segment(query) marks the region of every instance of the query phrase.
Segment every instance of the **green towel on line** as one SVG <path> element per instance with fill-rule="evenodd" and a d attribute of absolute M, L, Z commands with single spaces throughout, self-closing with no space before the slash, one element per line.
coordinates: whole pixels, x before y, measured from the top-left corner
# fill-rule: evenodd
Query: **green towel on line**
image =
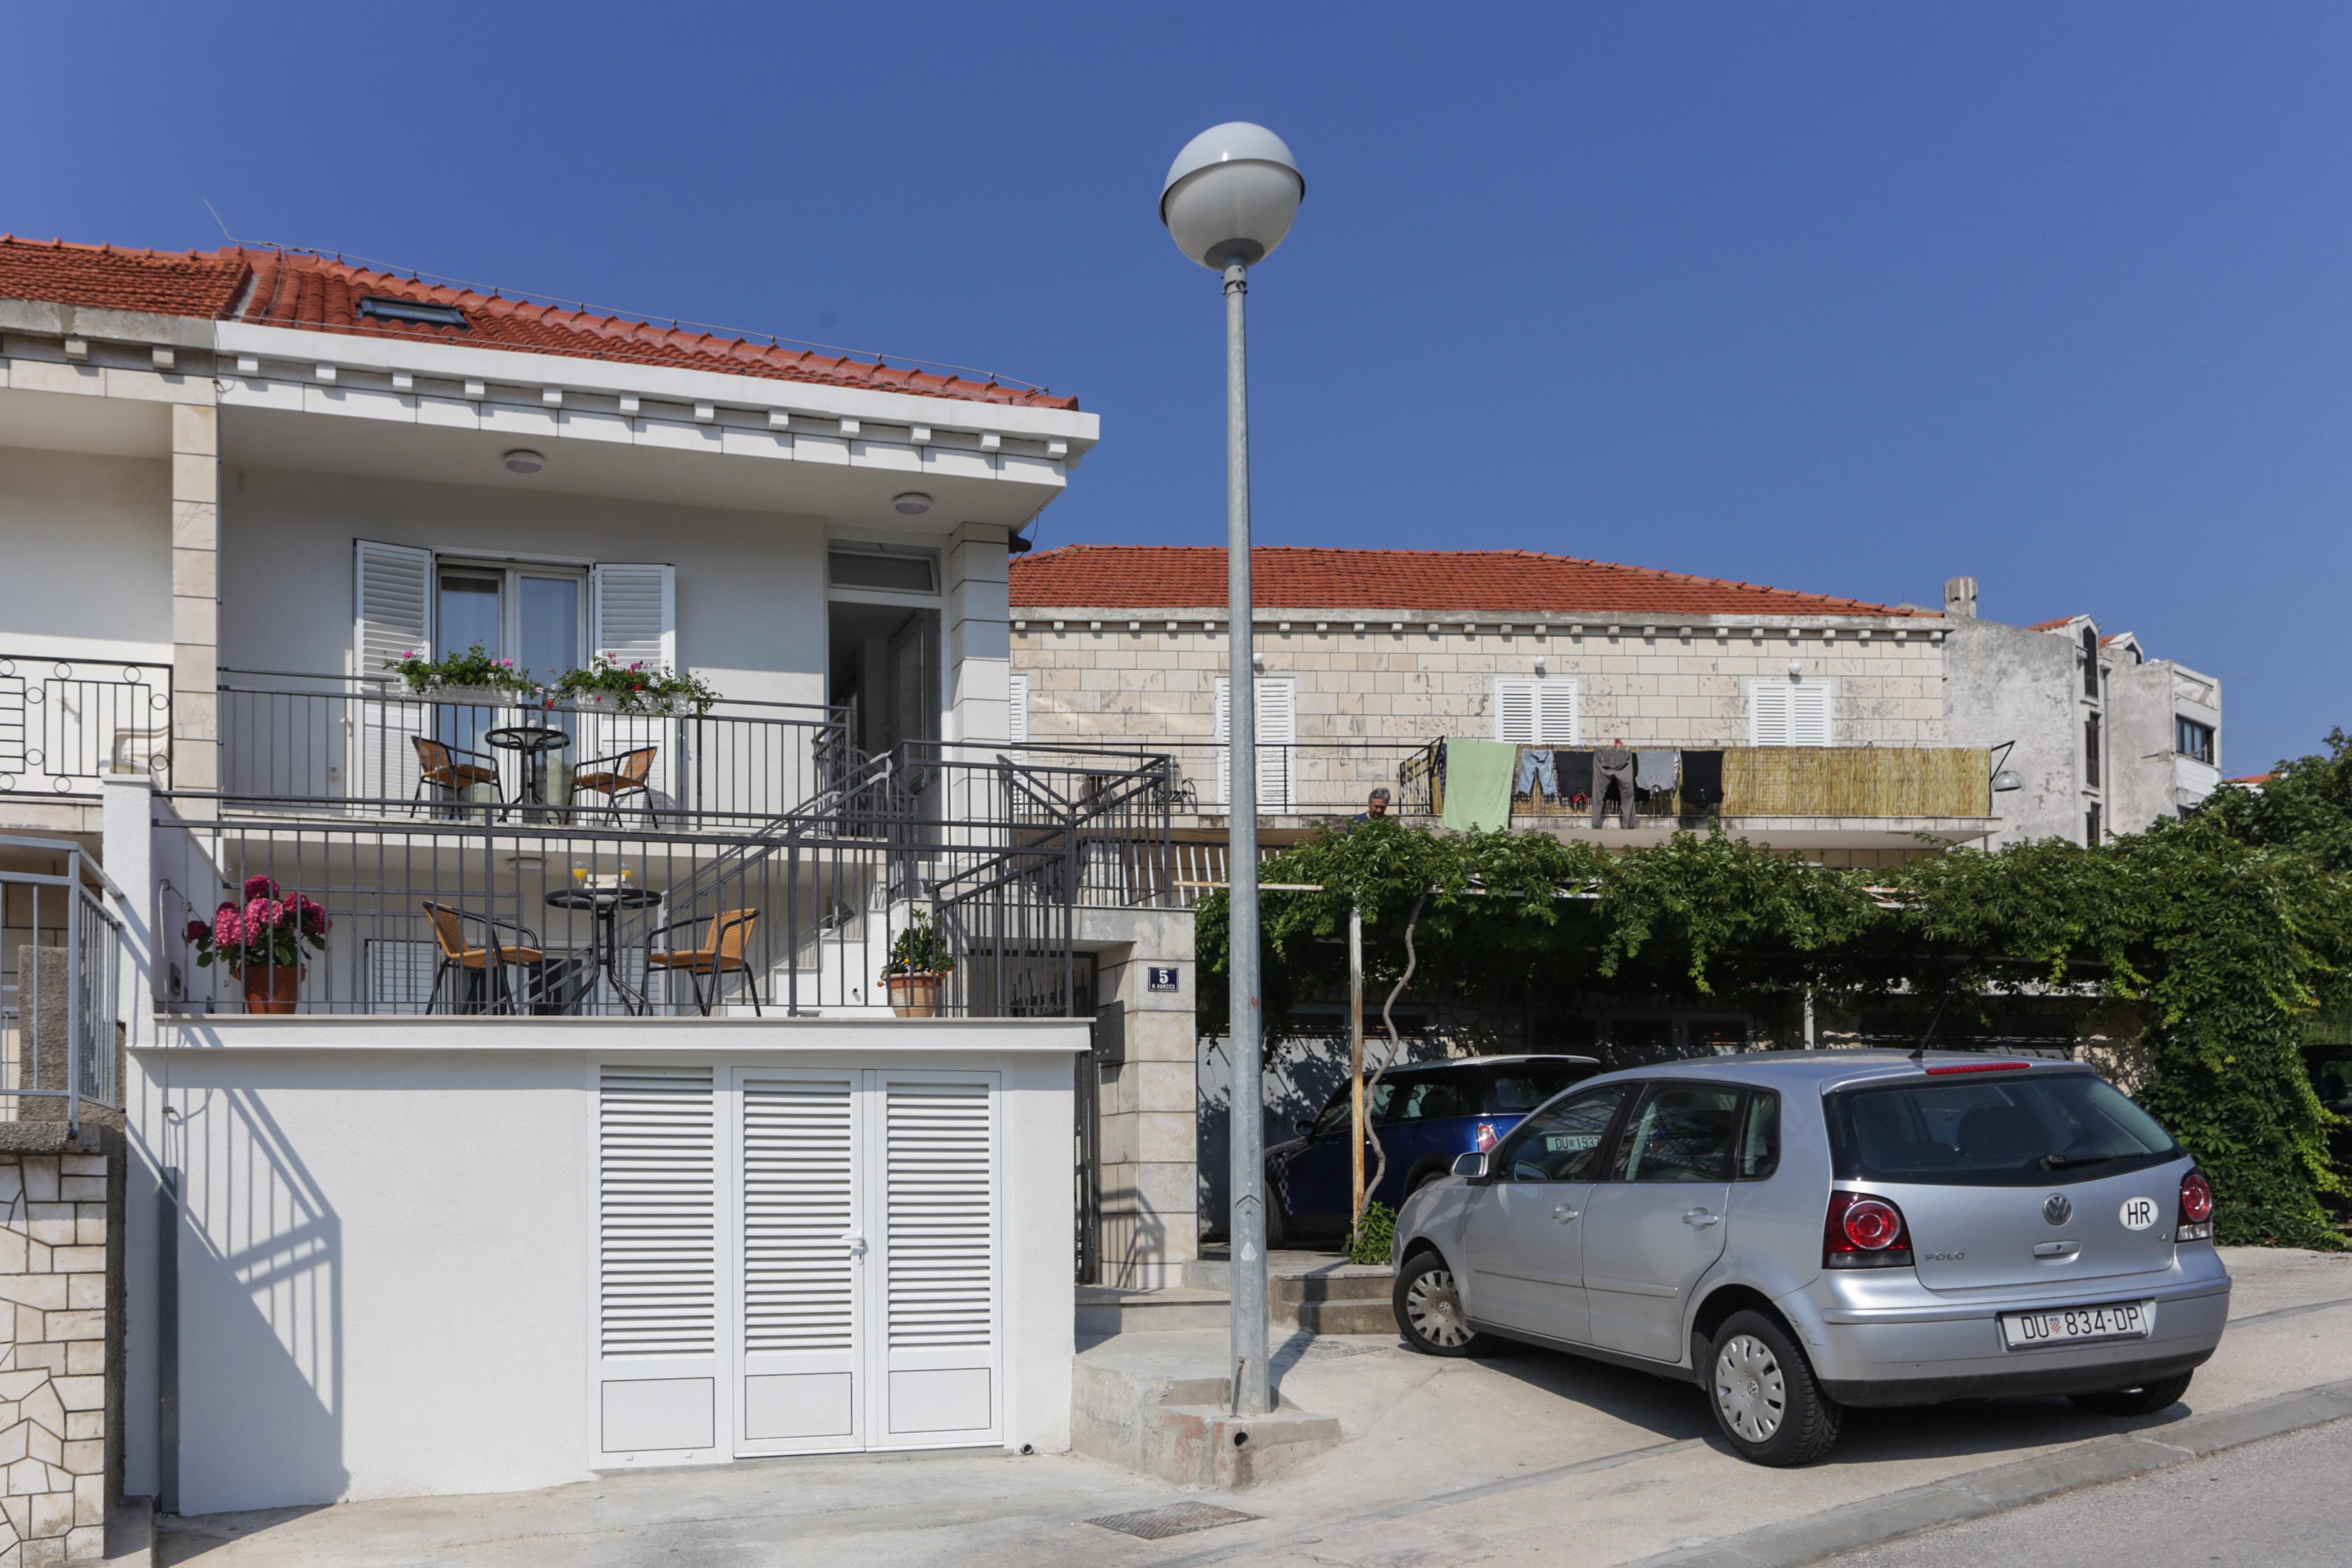
<path fill-rule="evenodd" d="M 1509 743 L 1450 738 L 1446 743 L 1444 801 L 1442 821 L 1444 827 L 1464 831 L 1487 831 L 1508 828 L 1511 793 L 1518 747 Z"/>

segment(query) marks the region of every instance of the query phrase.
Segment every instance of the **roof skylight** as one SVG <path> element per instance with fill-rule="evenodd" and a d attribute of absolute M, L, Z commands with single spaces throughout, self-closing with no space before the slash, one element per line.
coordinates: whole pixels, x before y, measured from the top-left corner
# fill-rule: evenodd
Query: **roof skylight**
<path fill-rule="evenodd" d="M 431 326 L 470 329 L 463 311 L 456 306 L 383 296 L 364 296 L 357 303 L 357 315 L 383 319 Z"/>

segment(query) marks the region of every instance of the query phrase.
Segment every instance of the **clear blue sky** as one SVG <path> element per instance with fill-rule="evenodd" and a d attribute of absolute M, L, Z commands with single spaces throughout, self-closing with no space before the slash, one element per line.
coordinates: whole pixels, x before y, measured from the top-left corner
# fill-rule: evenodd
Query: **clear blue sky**
<path fill-rule="evenodd" d="M 2252 772 L 2346 721 L 2352 444 L 2352 9 L 2339 5 L 1809 4 L 1431 6 L 56 5 L 13 13 L 0 229 L 168 248 L 218 244 L 205 196 L 239 237 L 319 246 L 483 282 L 992 369 L 1076 392 L 1105 419 L 1105 441 L 1042 524 L 1043 543 L 1222 538 L 1220 303 L 1213 277 L 1180 258 L 1154 220 L 1158 183 L 1176 148 L 1217 120 L 1260 119 L 1291 141 L 1310 181 L 1300 225 L 1253 289 L 1259 539 L 1273 543 L 1534 548 L 1888 601 L 1937 601 L 1946 575 L 1979 575 L 1987 614 L 2026 622 L 2081 611 L 2229 682 L 2227 764 Z"/>

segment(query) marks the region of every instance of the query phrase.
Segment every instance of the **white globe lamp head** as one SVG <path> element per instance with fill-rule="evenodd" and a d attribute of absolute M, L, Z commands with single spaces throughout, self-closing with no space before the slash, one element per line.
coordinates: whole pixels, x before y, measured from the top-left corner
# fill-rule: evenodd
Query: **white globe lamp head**
<path fill-rule="evenodd" d="M 1196 262 L 1217 271 L 1235 263 L 1251 267 L 1273 252 L 1287 235 L 1304 195 L 1304 181 L 1287 144 L 1267 129 L 1246 122 L 1228 122 L 1206 131 L 1186 144 L 1171 167 L 1160 202 L 1160 217 L 1181 250 Z"/>

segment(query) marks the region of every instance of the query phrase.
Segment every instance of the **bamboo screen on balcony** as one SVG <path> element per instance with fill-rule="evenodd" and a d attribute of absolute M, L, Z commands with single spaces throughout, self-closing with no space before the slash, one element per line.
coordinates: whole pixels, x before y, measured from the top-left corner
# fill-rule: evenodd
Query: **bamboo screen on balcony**
<path fill-rule="evenodd" d="M 1990 814 L 1989 753 L 1981 747 L 1754 747 L 1726 750 L 1722 814 L 1727 817 L 1930 818 L 1985 817 Z"/>

